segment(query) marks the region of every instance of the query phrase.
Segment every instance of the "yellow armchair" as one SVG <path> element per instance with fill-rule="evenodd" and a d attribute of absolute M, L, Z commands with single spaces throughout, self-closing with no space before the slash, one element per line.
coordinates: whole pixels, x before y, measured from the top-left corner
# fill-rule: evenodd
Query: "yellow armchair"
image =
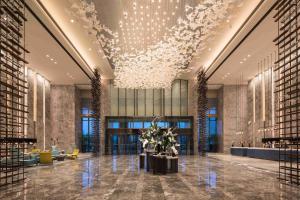
<path fill-rule="evenodd" d="M 42 150 L 38 149 L 35 148 L 31 150 L 31 153 L 40 153 L 41 151 Z"/>
<path fill-rule="evenodd" d="M 67 158 L 73 159 L 77 159 L 78 158 L 79 150 L 80 149 L 75 148 L 73 151 L 73 153 L 67 154 L 66 155 Z"/>
<path fill-rule="evenodd" d="M 40 152 L 40 164 L 53 164 L 53 161 L 51 152 Z"/>

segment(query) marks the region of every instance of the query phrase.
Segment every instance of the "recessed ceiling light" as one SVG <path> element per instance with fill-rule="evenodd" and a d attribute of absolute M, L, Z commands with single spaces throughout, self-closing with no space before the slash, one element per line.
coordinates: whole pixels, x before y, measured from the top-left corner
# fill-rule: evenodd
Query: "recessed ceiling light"
<path fill-rule="evenodd" d="M 71 19 L 70 22 L 73 23 L 74 23 L 74 19 Z"/>
<path fill-rule="evenodd" d="M 47 53 L 46 57 L 49 58 L 50 57 Z"/>
<path fill-rule="evenodd" d="M 248 53 L 248 57 L 251 57 L 250 53 L 249 55 Z"/>
<path fill-rule="evenodd" d="M 57 64 L 57 62 L 54 62 L 54 64 Z"/>
<path fill-rule="evenodd" d="M 242 60 L 240 63 L 241 64 L 243 64 Z"/>
<path fill-rule="evenodd" d="M 228 19 L 225 21 L 228 23 L 231 21 Z"/>
<path fill-rule="evenodd" d="M 53 61 L 55 59 L 52 58 L 49 60 Z"/>

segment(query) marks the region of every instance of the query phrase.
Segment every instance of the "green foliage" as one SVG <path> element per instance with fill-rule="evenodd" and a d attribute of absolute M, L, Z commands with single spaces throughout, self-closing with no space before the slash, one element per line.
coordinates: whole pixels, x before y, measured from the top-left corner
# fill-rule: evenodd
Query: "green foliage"
<path fill-rule="evenodd" d="M 157 124 L 157 120 L 155 119 L 154 119 L 151 124 L 150 128 L 143 132 L 141 134 L 139 138 L 143 145 L 143 148 L 153 149 L 158 153 L 166 153 L 168 152 L 177 155 L 178 153 L 176 149 L 176 147 L 180 145 L 177 143 L 176 138 L 177 134 L 173 133 L 174 129 L 170 128 L 166 131 L 161 129 Z"/>

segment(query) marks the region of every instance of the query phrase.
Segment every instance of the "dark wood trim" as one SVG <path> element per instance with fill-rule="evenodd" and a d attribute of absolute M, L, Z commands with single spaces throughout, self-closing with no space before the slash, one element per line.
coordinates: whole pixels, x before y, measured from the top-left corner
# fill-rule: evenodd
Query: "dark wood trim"
<path fill-rule="evenodd" d="M 243 38 L 235 47 L 223 60 L 214 70 L 207 78 L 208 81 L 214 74 L 227 60 L 236 50 L 248 37 L 258 26 L 271 12 L 277 4 L 277 2 L 275 2 L 271 7 L 264 15 L 255 25 Z M 252 12 L 250 15 L 242 25 L 239 29 L 230 40 L 227 44 L 218 55 L 214 60 L 212 64 L 205 70 L 206 75 L 208 71 L 213 65 L 221 56 L 225 51 L 226 49 L 232 42 L 246 25 L 254 15 L 260 7 L 264 1 L 265 0 L 261 0 L 260 2 Z"/>
<path fill-rule="evenodd" d="M 67 54 L 75 63 L 84 73 L 91 81 L 91 79 L 92 78 L 83 68 L 71 54 L 63 45 L 58 39 L 50 30 L 37 15 L 28 5 L 25 1 L 25 6 L 26 8 L 34 17 L 42 26 L 49 34 L 59 45 Z M 78 52 L 74 46 L 72 44 L 72 46 L 75 50 L 78 54 Z M 85 63 L 87 62 L 83 59 L 83 60 Z M 62 30 L 58 27 L 60 31 Z M 79 54 L 81 58 L 82 58 L 80 54 Z M 43 11 L 47 12 L 46 10 Z M 64 36 L 66 35 L 64 34 L 63 34 Z M 52 19 L 50 16 L 49 17 Z M 69 41 L 67 38 L 66 39 Z"/>

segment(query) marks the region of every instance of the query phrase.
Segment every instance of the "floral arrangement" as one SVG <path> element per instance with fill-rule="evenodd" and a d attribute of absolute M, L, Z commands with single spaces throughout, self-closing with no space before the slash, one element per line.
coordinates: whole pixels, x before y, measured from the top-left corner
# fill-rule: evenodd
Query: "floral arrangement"
<path fill-rule="evenodd" d="M 181 146 L 177 143 L 176 138 L 177 134 L 173 133 L 174 129 L 170 128 L 166 131 L 162 130 L 157 124 L 156 120 L 153 120 L 149 129 L 141 133 L 139 139 L 142 143 L 143 148 L 146 149 L 153 149 L 159 154 L 165 153 L 169 153 L 173 155 L 177 155 L 178 153 L 176 147 Z"/>

